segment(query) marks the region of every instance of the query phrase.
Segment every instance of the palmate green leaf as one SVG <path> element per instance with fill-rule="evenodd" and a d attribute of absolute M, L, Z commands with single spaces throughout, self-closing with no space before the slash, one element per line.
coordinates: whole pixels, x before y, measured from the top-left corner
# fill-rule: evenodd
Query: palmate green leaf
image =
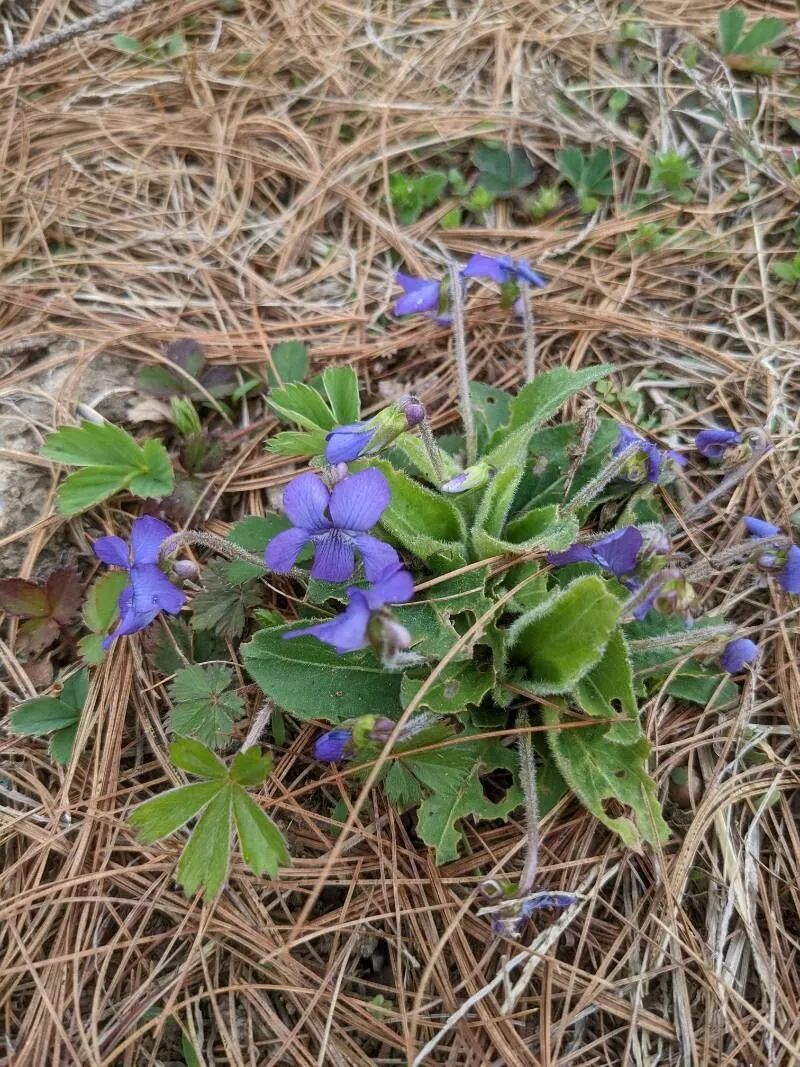
<path fill-rule="evenodd" d="M 361 408 L 357 373 L 351 366 L 327 368 L 322 376 L 323 387 L 328 398 L 336 425 L 345 425 L 353 423 L 359 420 Z"/>
<path fill-rule="evenodd" d="M 600 659 L 619 618 L 620 603 L 601 578 L 593 575 L 580 577 L 515 622 L 508 635 L 511 659 L 524 667 L 527 675 L 526 686 L 540 694 L 552 694 L 572 690 Z"/>
<path fill-rule="evenodd" d="M 64 681 L 60 695 L 60 699 L 63 704 L 70 708 L 78 715 L 82 712 L 88 696 L 89 686 L 89 672 L 84 668 L 71 675 Z"/>
<path fill-rule="evenodd" d="M 207 805 L 184 848 L 177 866 L 176 879 L 183 889 L 186 896 L 192 896 L 202 889 L 207 900 L 215 897 L 226 881 L 230 862 L 231 850 L 233 797 L 235 788 L 232 784 L 226 783 L 219 787 L 215 796 Z"/>
<path fill-rule="evenodd" d="M 228 691 L 233 679 L 233 671 L 223 667 L 192 666 L 178 670 L 168 690 L 173 706 L 170 713 L 170 728 L 176 734 L 197 739 L 209 747 L 220 748 L 232 738 L 234 722 L 243 715 L 244 702 L 238 694 Z"/>
<path fill-rule="evenodd" d="M 91 507 L 125 487 L 140 497 L 165 497 L 174 489 L 174 475 L 169 457 L 160 441 L 148 440 L 141 448 L 127 432 L 110 423 L 97 424 L 85 421 L 78 427 L 63 427 L 46 438 L 41 454 L 57 462 L 85 468 L 69 475 L 58 491 L 60 509 L 70 516 Z"/>
<path fill-rule="evenodd" d="M 252 871 L 259 876 L 267 873 L 272 879 L 277 878 L 279 867 L 290 865 L 290 857 L 283 837 L 273 822 L 258 805 L 241 787 L 235 786 L 233 790 L 233 809 L 236 828 L 243 858 Z"/>
<path fill-rule="evenodd" d="M 548 726 L 547 737 L 552 754 L 564 778 L 578 798 L 601 823 L 617 833 L 628 847 L 640 852 L 644 842 L 653 845 L 669 839 L 670 831 L 661 814 L 654 783 L 647 772 L 646 763 L 650 750 L 649 742 L 643 736 L 631 744 L 616 743 L 605 736 L 607 727 L 603 726 L 558 730 L 561 719 L 559 711 L 551 706 L 542 706 L 543 722 Z M 622 814 L 616 815 L 608 806 L 618 802 Z"/>
<path fill-rule="evenodd" d="M 229 768 L 209 749 L 195 740 L 180 737 L 170 747 L 170 754 L 176 766 L 209 780 L 171 790 L 143 803 L 133 812 L 130 821 L 145 842 L 153 842 L 176 831 L 196 815 L 200 817 L 185 846 L 177 868 L 177 878 L 187 897 L 202 889 L 208 899 L 216 895 L 224 884 L 229 867 L 232 841 L 232 822 L 235 818 L 243 857 L 257 875 L 268 871 L 274 876 L 280 863 L 290 864 L 290 858 L 282 837 L 276 827 L 244 790 L 244 785 L 260 785 L 273 766 L 271 756 L 254 746 L 236 754 Z"/>
<path fill-rule="evenodd" d="M 284 384 L 301 381 L 305 378 L 309 365 L 309 353 L 305 344 L 300 341 L 284 341 L 274 346 L 270 354 L 271 363 L 267 369 L 267 378 L 269 386 L 274 388 Z"/>
<path fill-rule="evenodd" d="M 472 662 L 453 662 L 448 665 L 433 684 L 426 691 L 419 706 L 430 708 L 433 712 L 443 714 L 457 714 L 465 710 L 468 704 L 478 705 L 495 683 L 494 673 L 480 668 Z M 425 679 L 409 677 L 407 673 L 403 678 L 401 685 L 400 696 L 403 707 L 407 706 L 425 684 Z"/>
<path fill-rule="evenodd" d="M 245 668 L 264 693 L 285 710 L 303 719 L 318 718 L 335 723 L 379 710 L 383 714 L 390 716 L 399 712 L 400 676 L 386 671 L 369 651 L 352 653 L 340 656 L 332 649 L 311 637 L 302 637 L 289 641 L 283 640 L 282 635 L 294 627 L 286 625 L 258 631 L 240 650 Z"/>
<path fill-rule="evenodd" d="M 296 382 L 285 385 L 282 389 L 272 391 L 268 399 L 269 406 L 281 417 L 310 431 L 330 431 L 336 424 L 336 420 L 321 396 L 311 385 Z"/>
<path fill-rule="evenodd" d="M 197 631 L 212 630 L 221 638 L 237 638 L 243 633 L 247 619 L 247 611 L 260 602 L 260 593 L 252 581 L 253 575 L 252 566 L 243 561 L 233 561 L 246 565 L 232 568 L 231 564 L 225 561 L 216 561 L 207 565 L 203 574 L 205 588 L 194 596 L 192 604 L 191 628 Z"/>
<path fill-rule="evenodd" d="M 526 153 L 520 146 L 513 146 L 509 152 L 500 143 L 488 142 L 478 147 L 473 153 L 473 160 L 480 173 L 480 184 L 487 192 L 496 197 L 509 196 L 517 190 L 528 186 L 533 182 L 535 173 Z"/>
<path fill-rule="evenodd" d="M 517 758 L 514 752 L 497 743 L 485 742 L 480 744 L 470 773 L 453 788 L 440 788 L 426 797 L 419 808 L 417 831 L 422 840 L 436 851 L 436 864 L 446 863 L 458 858 L 458 847 L 463 835 L 456 824 L 463 818 L 471 816 L 478 819 L 503 819 L 523 801 L 521 791 L 517 785 L 512 785 L 501 800 L 493 802 L 485 794 L 479 775 L 500 769 L 515 771 Z"/>
<path fill-rule="evenodd" d="M 168 836 L 183 826 L 209 803 L 225 786 L 224 780 L 218 779 L 181 786 L 164 792 L 138 806 L 129 817 L 129 822 L 138 832 L 139 839 L 144 843 L 152 843 Z"/>
<path fill-rule="evenodd" d="M 105 660 L 107 653 L 103 647 L 104 635 L 95 633 L 91 633 L 81 638 L 78 642 L 78 651 L 81 661 L 89 666 L 96 666 L 100 664 Z"/>
<path fill-rule="evenodd" d="M 379 467 L 389 482 L 392 494 L 391 503 L 381 517 L 380 525 L 403 546 L 424 562 L 440 557 L 451 565 L 466 562 L 465 545 L 466 531 L 458 509 L 448 500 L 424 487 L 407 476 L 395 470 L 385 460 L 371 460 L 370 466 Z"/>

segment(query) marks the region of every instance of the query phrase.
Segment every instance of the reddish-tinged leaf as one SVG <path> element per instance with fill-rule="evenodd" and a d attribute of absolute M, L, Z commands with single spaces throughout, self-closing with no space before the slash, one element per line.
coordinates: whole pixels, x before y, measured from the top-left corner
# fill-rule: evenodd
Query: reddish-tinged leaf
<path fill-rule="evenodd" d="M 0 609 L 10 615 L 26 618 L 39 617 L 46 617 L 50 615 L 50 606 L 49 599 L 44 589 L 32 582 L 18 578 L 0 580 Z"/>
<path fill-rule="evenodd" d="M 44 589 L 50 604 L 50 616 L 62 625 L 71 621 L 80 609 L 82 598 L 82 589 L 78 572 L 73 568 L 64 568 L 52 572 L 46 581 Z"/>
<path fill-rule="evenodd" d="M 27 648 L 33 651 L 39 651 L 47 647 L 57 639 L 63 626 L 70 622 L 79 610 L 81 598 L 81 584 L 77 571 L 72 568 L 64 568 L 50 573 L 44 587 L 19 578 L 0 581 L 0 610 L 26 620 L 18 629 Z"/>
<path fill-rule="evenodd" d="M 33 652 L 42 651 L 54 642 L 61 632 L 59 623 L 51 618 L 36 617 L 27 620 L 20 625 L 19 634 L 24 640 L 24 647 Z"/>

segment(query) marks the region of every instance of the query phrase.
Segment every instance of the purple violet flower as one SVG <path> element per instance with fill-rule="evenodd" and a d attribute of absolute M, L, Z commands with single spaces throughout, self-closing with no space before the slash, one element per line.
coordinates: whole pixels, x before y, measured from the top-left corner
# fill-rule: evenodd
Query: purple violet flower
<path fill-rule="evenodd" d="M 414 398 L 405 402 L 393 403 L 370 419 L 336 427 L 326 435 L 326 459 L 329 464 L 347 463 L 361 457 L 375 455 L 394 441 L 400 434 L 424 421 L 426 414 L 424 406 Z"/>
<path fill-rule="evenodd" d="M 464 278 L 478 277 L 494 281 L 501 285 L 506 285 L 513 282 L 523 282 L 539 288 L 545 287 L 547 283 L 539 274 L 535 272 L 525 260 L 514 261 L 512 257 L 507 255 L 492 256 L 482 253 L 474 253 L 463 269 L 462 274 Z"/>
<path fill-rule="evenodd" d="M 633 454 L 631 466 L 632 481 L 641 481 L 646 463 L 646 477 L 649 482 L 654 483 L 658 482 L 665 459 L 670 459 L 680 466 L 686 466 L 687 460 L 682 455 L 671 450 L 662 451 L 653 443 L 642 438 L 628 427 L 620 423 L 618 440 L 612 451 L 612 456 L 617 456 L 634 445 L 638 445 L 638 454 Z"/>
<path fill-rule="evenodd" d="M 283 634 L 283 639 L 291 639 L 305 635 L 312 636 L 333 647 L 338 654 L 344 654 L 366 648 L 371 644 L 369 631 L 375 617 L 383 614 L 386 605 L 408 602 L 413 594 L 414 587 L 412 575 L 399 565 L 382 574 L 371 589 L 365 590 L 350 586 L 347 591 L 350 599 L 349 607 L 334 619 Z M 407 630 L 394 620 L 389 620 L 393 626 L 403 632 L 395 634 L 402 647 L 408 647 L 412 642 Z"/>
<path fill-rule="evenodd" d="M 758 557 L 758 563 L 766 570 L 774 572 L 776 579 L 785 592 L 792 594 L 800 594 L 800 547 L 792 545 L 787 549 L 766 552 Z M 780 528 L 766 521 L 750 516 L 745 516 L 744 521 L 747 531 L 754 540 L 773 537 L 781 533 Z"/>
<path fill-rule="evenodd" d="M 630 573 L 636 567 L 638 554 L 643 544 L 642 533 L 635 526 L 628 526 L 590 544 L 574 544 L 562 552 L 548 554 L 547 561 L 552 566 L 563 566 L 575 563 L 594 563 L 611 572 L 618 578 Z"/>
<path fill-rule="evenodd" d="M 752 640 L 745 638 L 738 638 L 729 642 L 725 647 L 720 657 L 720 664 L 727 673 L 734 675 L 741 673 L 747 664 L 756 659 L 758 655 L 758 647 Z"/>
<path fill-rule="evenodd" d="M 370 468 L 356 474 L 345 477 L 331 491 L 317 474 L 306 472 L 294 478 L 286 487 L 283 497 L 284 511 L 294 526 L 278 534 L 267 544 L 264 564 L 275 573 L 289 573 L 302 548 L 310 542 L 314 548 L 314 560 L 310 571 L 311 577 L 332 582 L 348 581 L 355 571 L 355 549 L 361 554 L 367 581 L 376 581 L 389 568 L 401 564 L 396 549 L 365 532 L 376 524 L 390 503 L 391 493 L 389 483 L 380 470 Z"/>
<path fill-rule="evenodd" d="M 404 289 L 404 294 L 395 302 L 394 311 L 395 315 L 424 314 L 441 325 L 452 325 L 452 315 L 448 308 L 447 282 L 429 279 L 415 278 L 399 271 L 395 275 L 395 281 Z"/>
<path fill-rule="evenodd" d="M 755 538 L 762 538 L 773 537 L 780 534 L 780 528 L 779 527 L 764 520 L 749 516 L 745 516 L 744 519 L 745 528 L 750 535 Z"/>
<path fill-rule="evenodd" d="M 343 728 L 336 728 L 324 734 L 315 742 L 314 753 L 316 759 L 323 762 L 342 762 L 346 757 L 345 752 L 352 741 L 352 730 Z"/>
<path fill-rule="evenodd" d="M 737 448 L 742 442 L 742 436 L 738 431 L 719 429 L 701 430 L 695 437 L 695 447 L 704 457 L 713 461 L 722 461 L 732 448 Z"/>
<path fill-rule="evenodd" d="M 133 634 L 147 627 L 161 611 L 174 615 L 180 611 L 186 599 L 186 593 L 174 585 L 157 564 L 162 543 L 174 533 L 169 526 L 154 517 L 145 516 L 137 519 L 132 525 L 130 546 L 121 538 L 114 535 L 98 538 L 92 546 L 96 556 L 104 563 L 127 570 L 130 581 L 119 597 L 120 621 L 115 631 L 104 639 L 103 648 L 108 649 L 112 641 L 120 636 Z"/>

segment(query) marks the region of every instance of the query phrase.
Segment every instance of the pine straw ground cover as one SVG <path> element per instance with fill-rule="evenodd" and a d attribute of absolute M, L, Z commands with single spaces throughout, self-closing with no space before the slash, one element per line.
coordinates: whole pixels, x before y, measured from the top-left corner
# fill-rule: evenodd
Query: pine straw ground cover
<path fill-rule="evenodd" d="M 304 340 L 316 372 L 335 362 L 355 366 L 374 409 L 413 387 L 442 430 L 458 426 L 448 330 L 424 319 L 387 319 L 396 266 L 424 276 L 480 248 L 527 256 L 550 282 L 535 298 L 538 369 L 616 363 L 612 389 L 596 394 L 601 411 L 638 421 L 671 446 L 686 447 L 702 425 L 768 426 L 774 445 L 743 481 L 679 533 L 682 546 L 707 555 L 740 540 L 742 513 L 762 514 L 788 528 L 797 504 L 798 316 L 794 289 L 772 269 L 795 254 L 798 41 L 781 39 L 779 74 L 760 78 L 718 55 L 716 3 L 641 3 L 627 13 L 614 3 L 326 3 L 186 0 L 154 5 L 0 73 L 0 332 L 3 462 L 18 468 L 40 510 L 12 515 L 3 542 L 17 575 L 41 578 L 55 565 L 74 564 L 87 584 L 96 572 L 89 542 L 141 507 L 128 496 L 69 521 L 54 507 L 58 470 L 38 453 L 45 433 L 92 407 L 136 423 L 174 443 L 166 413 L 131 383 L 130 371 L 162 362 L 165 344 L 191 335 L 214 364 L 262 380 L 277 342 Z M 332 807 L 355 796 L 347 775 L 313 761 L 314 724 L 286 721 L 285 735 L 264 734 L 277 766 L 261 801 L 285 832 L 295 861 L 274 881 L 254 878 L 238 859 L 217 902 L 186 901 L 173 880 L 180 842 L 141 846 L 125 819 L 134 806 L 177 775 L 166 757 L 166 683 L 138 638 L 120 641 L 93 675 L 80 735 L 94 741 L 64 769 L 53 763 L 42 740 L 2 737 L 1 1064 L 225 1064 L 788 1064 L 800 1061 L 800 844 L 796 821 L 800 726 L 795 607 L 776 585 L 758 587 L 751 572 L 728 572 L 703 585 L 704 606 L 724 604 L 759 640 L 763 655 L 736 705 L 708 711 L 658 690 L 643 709 L 653 772 L 673 836 L 664 847 L 636 855 L 567 796 L 543 819 L 541 881 L 551 888 L 594 887 L 568 924 L 536 917 L 522 946 L 492 939 L 475 890 L 485 876 L 518 876 L 525 844 L 522 820 L 470 825 L 461 858 L 442 867 L 376 789 L 346 841 L 337 839 Z M 225 420 L 206 405 L 203 422 L 224 447 L 224 463 L 206 474 L 185 520 L 222 534 L 241 516 L 266 513 L 293 467 L 261 446 L 277 424 L 257 386 Z M 532 186 L 489 207 L 446 218 L 468 195 L 449 189 L 415 221 L 401 225 L 387 202 L 391 176 L 457 168 L 474 185 L 473 151 L 483 137 L 523 147 L 538 173 Z M 475 379 L 514 391 L 522 381 L 521 328 L 486 289 L 469 299 L 469 359 Z M 615 149 L 611 191 L 581 205 L 563 181 L 560 204 L 532 219 L 527 198 L 557 181 L 556 151 Z M 34 662 L 22 651 L 17 623 L 7 618 L 1 648 L 3 693 L 10 706 L 47 688 L 74 653 L 65 645 Z M 87 2 L 9 0 L 0 11 L 8 45 L 93 13 Z M 691 156 L 697 173 L 636 203 L 655 154 L 676 148 Z M 715 484 L 706 467 L 691 464 L 671 495 L 686 509 Z M 242 674 L 242 741 L 260 698 Z M 791 3 L 749 4 L 748 16 L 796 17 Z M 117 367 L 117 386 L 100 386 L 97 367 Z"/>

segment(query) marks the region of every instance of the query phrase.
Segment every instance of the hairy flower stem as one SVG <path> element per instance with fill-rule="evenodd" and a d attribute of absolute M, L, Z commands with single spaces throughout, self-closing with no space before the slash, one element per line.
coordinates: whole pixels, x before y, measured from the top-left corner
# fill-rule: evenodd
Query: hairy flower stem
<path fill-rule="evenodd" d="M 704 628 L 640 639 L 629 640 L 627 643 L 629 651 L 647 652 L 645 651 L 664 649 L 670 650 L 674 648 L 689 647 L 710 643 L 728 637 L 736 631 L 737 627 L 733 624 L 723 624 L 718 626 Z"/>
<path fill-rule="evenodd" d="M 273 706 L 271 702 L 267 701 L 257 712 L 252 722 L 249 730 L 239 750 L 243 752 L 258 743 L 261 735 L 269 723 L 272 714 Z"/>
<path fill-rule="evenodd" d="M 218 536 L 208 532 L 188 530 L 178 532 L 167 538 L 162 542 L 159 554 L 159 561 L 163 562 L 172 552 L 181 547 L 191 545 L 199 545 L 217 552 L 229 558 L 243 560 L 263 568 L 265 563 L 262 558 Z"/>
<path fill-rule="evenodd" d="M 530 724 L 527 709 L 520 709 L 517 715 L 516 724 L 522 731 L 518 736 L 518 748 L 520 771 L 520 780 L 524 795 L 525 816 L 528 844 L 526 861 L 516 895 L 520 897 L 527 895 L 533 890 L 538 870 L 538 798 L 537 794 L 535 757 L 532 740 L 532 735 L 528 728 Z"/>
<path fill-rule="evenodd" d="M 438 446 L 435 441 L 431 425 L 427 415 L 424 420 L 419 424 L 420 435 L 434 471 L 438 485 L 444 484 L 446 476 L 442 463 Z"/>
<path fill-rule="evenodd" d="M 465 333 L 462 283 L 458 265 L 451 262 L 448 266 L 450 283 L 449 290 L 453 321 L 453 341 L 462 418 L 465 434 L 467 466 L 473 465 L 477 455 L 475 429 L 472 410 Z"/>
<path fill-rule="evenodd" d="M 761 460 L 761 453 L 751 458 L 748 462 L 740 465 L 724 477 L 717 486 L 678 517 L 674 518 L 665 525 L 666 532 L 671 535 L 686 527 L 687 523 L 701 519 L 709 510 L 714 501 L 725 494 L 747 476 Z"/>
<path fill-rule="evenodd" d="M 397 743 L 405 742 L 439 722 L 447 716 L 429 712 L 424 712 L 411 718 L 405 725 L 400 732 L 397 739 Z"/>
<path fill-rule="evenodd" d="M 744 558 L 760 555 L 765 552 L 786 550 L 792 546 L 793 542 L 791 538 L 785 535 L 778 535 L 770 537 L 759 538 L 733 546 L 725 550 L 708 560 L 702 560 L 686 570 L 684 575 L 689 582 L 696 582 L 705 580 L 724 571 L 730 564 L 735 563 Z"/>
<path fill-rule="evenodd" d="M 536 372 L 536 331 L 535 320 L 530 300 L 530 289 L 529 285 L 523 285 L 520 299 L 522 314 L 525 348 L 525 365 L 524 370 L 526 384 L 534 380 Z"/>
<path fill-rule="evenodd" d="M 573 497 L 564 507 L 564 513 L 573 513 L 593 500 L 602 490 L 606 485 L 617 477 L 624 467 L 628 459 L 638 452 L 640 447 L 636 444 L 632 444 L 610 460 L 608 464 L 591 480 L 581 489 Z"/>

